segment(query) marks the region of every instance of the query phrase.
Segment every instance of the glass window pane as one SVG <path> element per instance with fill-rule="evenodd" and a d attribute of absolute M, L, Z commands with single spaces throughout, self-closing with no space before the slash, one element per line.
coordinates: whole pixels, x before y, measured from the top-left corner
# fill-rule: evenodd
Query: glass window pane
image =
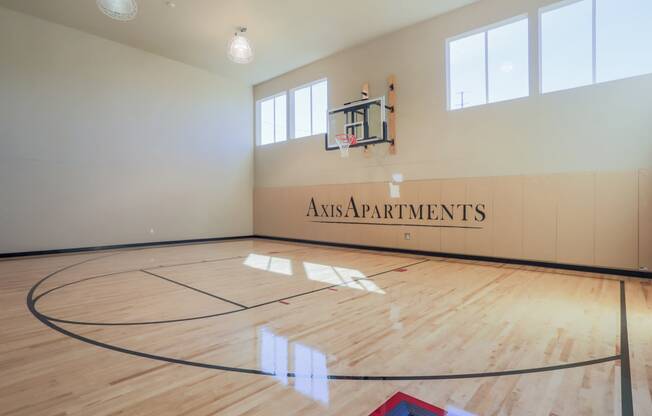
<path fill-rule="evenodd" d="M 528 19 L 522 20 L 488 31 L 488 52 L 489 102 L 494 102 L 529 96 L 529 46 Z"/>
<path fill-rule="evenodd" d="M 306 87 L 294 91 L 294 137 L 297 138 L 311 135 L 311 108 L 310 87 Z"/>
<path fill-rule="evenodd" d="M 449 70 L 450 82 L 450 101 L 449 105 L 451 109 L 456 109 L 486 104 L 486 85 L 485 62 L 485 32 L 479 34 L 466 37 L 449 43 L 449 52 L 450 66 Z"/>
<path fill-rule="evenodd" d="M 652 54 L 650 50 L 650 43 L 652 39 L 652 0 L 596 0 L 596 41 L 597 81 L 602 82 L 650 73 L 652 73 Z"/>
<path fill-rule="evenodd" d="M 275 105 L 275 142 L 283 141 L 287 139 L 287 134 L 286 123 L 287 125 L 286 94 L 279 96 L 274 99 Z"/>
<path fill-rule="evenodd" d="M 267 99 L 269 100 L 262 101 L 260 106 L 261 134 L 261 145 L 265 145 L 267 144 L 274 143 L 274 99 Z"/>
<path fill-rule="evenodd" d="M 593 13 L 591 0 L 584 0 L 541 13 L 542 93 L 572 88 L 590 84 L 593 82 L 593 36 L 592 27 Z"/>
<path fill-rule="evenodd" d="M 327 82 L 324 81 L 312 86 L 312 133 L 313 135 L 326 133 L 327 107 Z"/>

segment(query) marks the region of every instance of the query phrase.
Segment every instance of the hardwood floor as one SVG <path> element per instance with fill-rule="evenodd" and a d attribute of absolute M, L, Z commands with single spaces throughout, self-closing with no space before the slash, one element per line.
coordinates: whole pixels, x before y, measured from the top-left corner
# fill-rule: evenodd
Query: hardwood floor
<path fill-rule="evenodd" d="M 652 287 L 649 281 L 495 264 L 427 258 L 250 239 L 246 240 L 6 260 L 0 262 L 0 415 L 184 415 L 299 414 L 367 415 L 398 390 L 460 415 L 609 415 L 652 415 Z M 621 357 L 621 294 L 626 295 L 629 356 Z M 632 388 L 621 397 L 622 360 L 630 360 Z"/>

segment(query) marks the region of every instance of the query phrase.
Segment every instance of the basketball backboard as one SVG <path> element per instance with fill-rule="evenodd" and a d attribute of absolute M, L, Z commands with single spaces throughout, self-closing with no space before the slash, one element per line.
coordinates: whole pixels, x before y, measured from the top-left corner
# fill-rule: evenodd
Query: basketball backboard
<path fill-rule="evenodd" d="M 327 151 L 340 149 L 336 140 L 337 135 L 355 135 L 355 144 L 351 144 L 350 147 L 366 146 L 389 141 L 387 134 L 387 119 L 388 109 L 385 104 L 385 96 L 372 99 L 364 99 L 348 103 L 336 108 L 330 109 L 328 113 L 328 130 L 325 140 L 325 147 Z"/>

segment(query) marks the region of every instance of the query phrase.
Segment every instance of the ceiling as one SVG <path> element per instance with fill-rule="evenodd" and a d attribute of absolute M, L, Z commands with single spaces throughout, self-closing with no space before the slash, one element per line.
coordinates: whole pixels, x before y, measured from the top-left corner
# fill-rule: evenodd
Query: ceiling
<path fill-rule="evenodd" d="M 0 0 L 0 5 L 185 63 L 251 84 L 256 84 L 370 39 L 477 1 L 476 0 L 172 0 L 177 7 L 166 6 L 166 0 L 137 0 L 140 12 L 132 22 L 120 22 L 109 19 L 100 12 L 94 0 Z M 247 65 L 235 64 L 227 59 L 226 50 L 230 38 L 238 25 L 248 26 L 247 37 L 251 40 L 255 53 L 255 61 Z"/>

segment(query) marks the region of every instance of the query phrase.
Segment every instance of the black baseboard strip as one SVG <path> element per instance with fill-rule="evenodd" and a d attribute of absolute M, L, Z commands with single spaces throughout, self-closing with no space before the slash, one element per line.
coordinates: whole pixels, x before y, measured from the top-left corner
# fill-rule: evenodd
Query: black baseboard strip
<path fill-rule="evenodd" d="M 150 242 L 88 247 L 9 253 L 0 253 L 0 258 L 11 258 L 75 253 L 132 248 L 214 242 L 255 238 L 259 238 L 280 241 L 321 245 L 335 247 L 390 252 L 421 256 L 431 256 L 455 259 L 491 262 L 568 270 L 584 272 L 652 279 L 652 272 L 577 265 L 538 261 L 501 258 L 486 256 L 470 255 L 440 252 L 435 252 L 389 247 L 370 246 L 303 239 L 258 235 L 246 235 L 242 236 L 220 237 L 196 239 Z"/>
<path fill-rule="evenodd" d="M 604 274 L 652 279 L 652 272 L 622 269 L 616 269 L 592 266 L 587 266 L 566 264 L 549 262 L 515 259 L 502 258 L 486 256 L 424 251 L 399 248 L 371 246 L 310 240 L 270 236 L 256 235 L 253 237 L 273 240 L 299 243 L 314 244 L 336 247 L 377 251 L 390 252 L 422 256 L 432 256 L 446 258 L 489 262 L 540 267 Z"/>
<path fill-rule="evenodd" d="M 24 252 L 4 253 L 0 253 L 0 258 L 7 258 L 49 255 L 64 254 L 84 252 L 88 252 L 108 250 L 145 247 L 187 244 L 226 241 L 253 238 L 252 234 L 244 236 L 221 237 L 209 238 L 165 241 L 123 244 L 113 245 L 72 248 Z"/>

